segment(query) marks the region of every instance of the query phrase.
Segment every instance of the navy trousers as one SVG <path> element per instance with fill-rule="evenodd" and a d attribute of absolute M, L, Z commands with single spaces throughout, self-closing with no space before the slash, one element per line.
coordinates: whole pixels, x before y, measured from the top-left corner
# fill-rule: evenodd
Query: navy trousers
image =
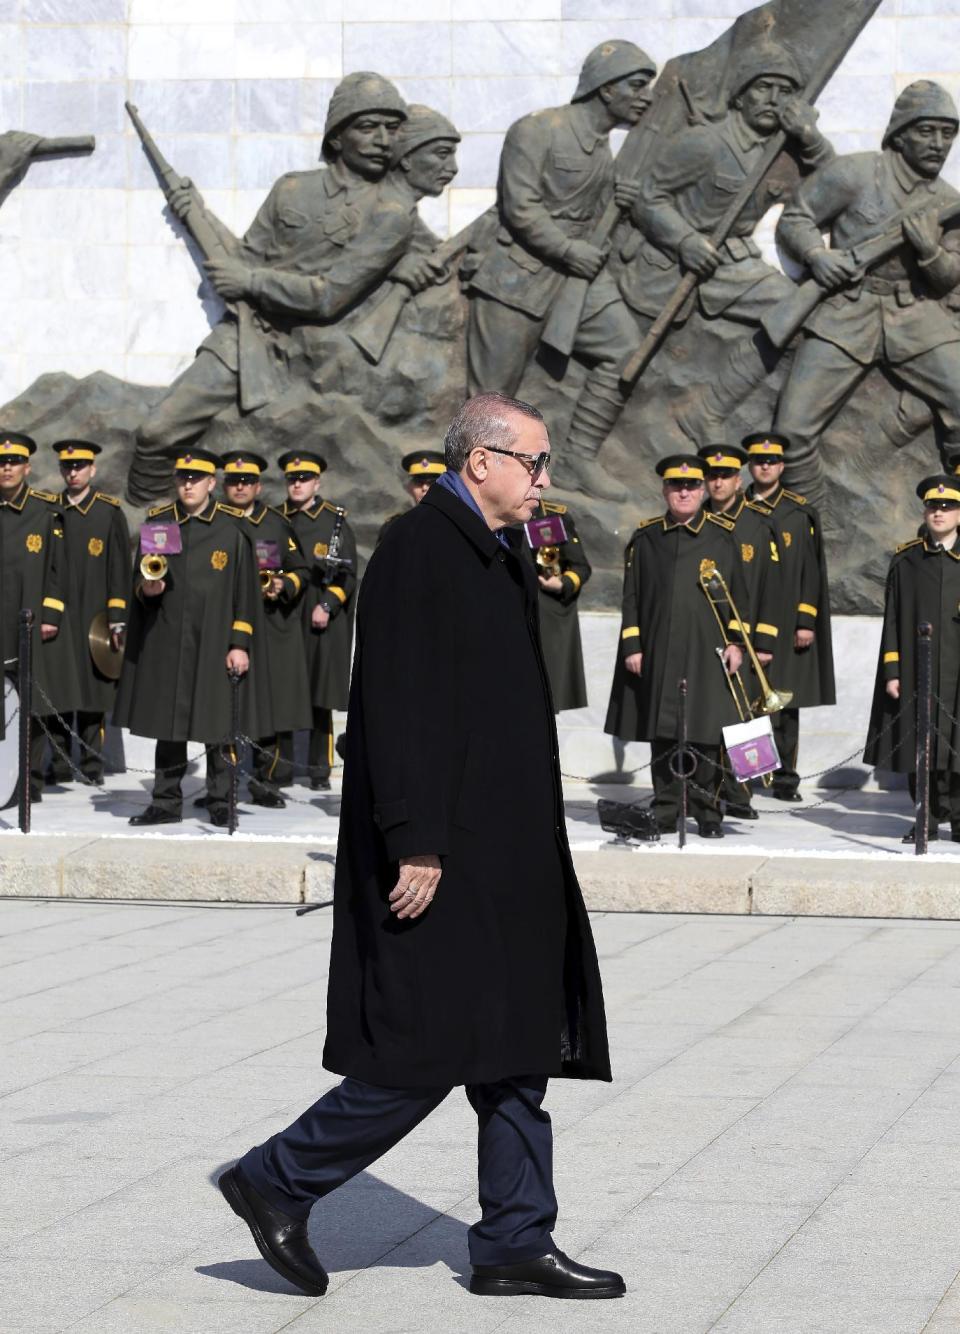
<path fill-rule="evenodd" d="M 451 1087 L 404 1089 L 382 1087 L 347 1078 L 304 1112 L 293 1124 L 239 1159 L 240 1172 L 268 1202 L 292 1217 L 305 1218 L 314 1202 L 337 1188 L 393 1147 L 449 1095 Z M 555 1250 L 551 1237 L 558 1212 L 553 1186 L 551 1121 L 541 1105 L 548 1085 L 546 1076 L 517 1077 L 491 1084 L 466 1085 L 465 1092 L 478 1117 L 478 1173 L 481 1219 L 468 1230 L 470 1263 L 477 1265 L 503 1265 L 536 1258 Z"/>

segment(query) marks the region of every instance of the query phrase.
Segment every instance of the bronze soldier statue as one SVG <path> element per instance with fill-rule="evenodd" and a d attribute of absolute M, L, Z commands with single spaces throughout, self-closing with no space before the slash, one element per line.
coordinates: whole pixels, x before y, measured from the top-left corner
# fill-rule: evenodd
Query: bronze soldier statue
<path fill-rule="evenodd" d="M 791 485 L 818 502 L 825 491 L 818 443 L 824 430 L 871 368 L 879 364 L 900 384 L 911 388 L 935 406 L 942 432 L 941 446 L 948 468 L 960 459 L 960 323 L 948 306 L 960 302 L 960 231 L 940 229 L 937 210 L 960 200 L 960 196 L 940 175 L 958 130 L 958 109 L 946 89 L 924 79 L 909 86 L 898 96 L 879 153 L 859 153 L 840 157 L 805 180 L 779 222 L 777 237 L 787 254 L 806 265 L 820 284 L 832 292 L 810 317 L 777 408 L 775 428 L 790 438 L 786 472 Z M 885 261 L 864 274 L 852 248 L 899 225 L 904 244 Z M 821 232 L 830 229 L 831 247 L 825 248 Z"/>
<path fill-rule="evenodd" d="M 408 247 L 415 224 L 415 199 L 389 170 L 394 137 L 406 114 L 406 104 L 394 86 L 379 75 L 363 71 L 343 78 L 330 100 L 322 149 L 327 168 L 286 174 L 275 184 L 242 242 L 216 223 L 231 257 L 208 260 L 206 267 L 217 293 L 227 302 L 241 302 L 242 319 L 230 308 L 202 345 L 194 362 L 180 375 L 140 427 L 128 485 L 129 499 L 142 504 L 163 492 L 170 482 L 166 448 L 192 444 L 220 412 L 238 403 L 242 412 L 259 407 L 281 391 L 290 358 L 311 355 L 312 329 L 344 319 L 377 288 Z M 207 210 L 193 187 L 182 187 L 170 197 L 175 212 L 188 221 L 192 210 Z"/>
<path fill-rule="evenodd" d="M 767 141 L 781 131 L 788 135 L 787 152 L 799 174 L 833 158 L 833 149 L 817 128 L 817 110 L 798 96 L 804 81 L 792 53 L 771 42 L 749 48 L 739 62 L 727 117 L 717 123 L 699 123 L 669 139 L 640 188 L 632 213 L 635 230 L 629 232 L 612 262 L 623 298 L 637 317 L 641 335 L 645 335 L 677 286 L 683 272 L 693 272 L 701 281 L 680 312 L 676 323 L 683 323 L 698 306 L 703 317 L 759 327 L 765 313 L 794 292 L 793 282 L 763 259 L 752 234 L 767 210 L 781 199 L 781 175 L 765 178 L 719 248 L 708 238 L 765 153 Z M 700 445 L 722 437 L 729 415 L 774 366 L 780 355 L 760 331 L 734 344 L 718 374 L 676 415 L 681 428 Z"/>
<path fill-rule="evenodd" d="M 928 839 L 939 838 L 937 805 L 944 797 L 953 842 L 960 842 L 960 661 L 960 638 L 956 615 L 960 600 L 960 489 L 957 477 L 939 474 L 924 479 L 916 489 L 922 502 L 925 535 L 901 544 L 892 558 L 887 579 L 883 628 L 864 763 L 907 774 L 912 800 L 917 801 L 916 693 L 918 684 L 917 626 L 926 621 L 933 627 L 932 647 L 934 698 Z M 916 841 L 915 825 L 903 837 L 904 844 Z"/>
<path fill-rule="evenodd" d="M 624 402 L 619 371 L 636 344 L 636 328 L 605 268 L 606 254 L 587 239 L 613 195 L 625 207 L 635 198 L 635 187 L 616 180 L 608 140 L 614 127 L 635 124 L 649 104 L 648 86 L 656 72 L 656 62 L 638 47 L 626 41 L 608 41 L 595 48 L 586 58 L 572 103 L 522 117 L 507 132 L 500 163 L 497 199 L 499 225 L 489 249 L 469 263 L 467 288 L 470 302 L 467 348 L 469 393 L 493 389 L 513 396 L 536 349 L 551 305 L 568 274 L 591 280 L 573 352 L 591 367 L 576 403 L 559 463 L 565 485 L 597 499 L 622 500 L 626 491 L 597 463 L 598 452 L 621 414 Z"/>
<path fill-rule="evenodd" d="M 45 777 L 47 783 L 71 783 L 75 775 L 70 763 L 71 741 L 68 725 L 72 725 L 80 739 L 78 766 L 84 780 L 95 787 L 104 784 L 103 747 L 106 715 L 112 711 L 116 693 L 116 679 L 105 676 L 94 663 L 89 646 L 89 631 L 94 618 L 105 615 L 114 650 L 122 648 L 130 580 L 131 558 L 129 531 L 117 497 L 93 489 L 97 457 L 103 452 L 97 443 L 80 439 L 63 439 L 51 446 L 57 455 L 65 489 L 56 498 L 63 520 L 63 552 L 68 621 L 82 694 L 78 709 L 61 720 L 52 717 L 49 724 L 54 750 Z"/>

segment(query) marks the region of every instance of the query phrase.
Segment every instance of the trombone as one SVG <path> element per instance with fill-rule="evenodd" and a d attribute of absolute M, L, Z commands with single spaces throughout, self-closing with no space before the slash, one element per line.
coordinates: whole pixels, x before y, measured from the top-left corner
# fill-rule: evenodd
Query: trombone
<path fill-rule="evenodd" d="M 751 701 L 740 673 L 727 673 L 727 678 L 740 719 L 745 722 L 761 714 L 771 714 L 788 707 L 793 699 L 793 692 L 775 689 L 769 682 L 759 661 L 746 625 L 742 620 L 725 580 L 713 560 L 705 559 L 700 562 L 699 582 L 716 617 L 725 646 L 731 643 L 720 607 L 724 602 L 729 609 L 729 621 L 738 624 L 741 630 L 744 645 L 760 687 L 760 697 Z"/>

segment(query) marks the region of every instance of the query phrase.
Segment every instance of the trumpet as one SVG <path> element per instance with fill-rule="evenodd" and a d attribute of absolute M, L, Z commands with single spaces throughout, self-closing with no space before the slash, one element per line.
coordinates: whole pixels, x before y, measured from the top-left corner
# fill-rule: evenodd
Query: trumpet
<path fill-rule="evenodd" d="M 561 573 L 559 545 L 549 545 L 536 548 L 535 560 L 539 573 L 544 577 L 559 577 Z"/>
<path fill-rule="evenodd" d="M 166 557 L 159 553 L 149 553 L 142 557 L 139 567 L 140 573 L 144 580 L 151 581 L 158 581 L 164 579 L 168 570 L 168 562 Z"/>
<path fill-rule="evenodd" d="M 271 588 L 274 577 L 280 574 L 279 570 L 263 569 L 259 569 L 259 575 L 261 590 L 263 595 L 272 597 Z"/>
<path fill-rule="evenodd" d="M 788 707 L 793 699 L 793 692 L 772 688 L 759 661 L 746 625 L 742 620 L 725 580 L 713 560 L 705 559 L 700 562 L 699 582 L 715 615 L 725 646 L 731 642 L 727 633 L 726 620 L 739 625 L 743 638 L 743 642 L 760 687 L 760 697 L 751 701 L 740 673 L 727 673 L 727 678 L 741 722 L 763 714 L 771 714 Z M 725 619 L 718 605 L 725 603 L 730 615 Z"/>

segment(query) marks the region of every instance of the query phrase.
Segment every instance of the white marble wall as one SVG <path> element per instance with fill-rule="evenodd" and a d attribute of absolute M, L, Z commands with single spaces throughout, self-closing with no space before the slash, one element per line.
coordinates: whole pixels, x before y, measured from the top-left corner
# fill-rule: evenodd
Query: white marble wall
<path fill-rule="evenodd" d="M 0 0 L 0 124 L 50 134 L 95 132 L 99 143 L 94 157 L 38 163 L 0 211 L 0 289 L 5 297 L 0 330 L 0 403 L 16 395 L 43 371 L 63 369 L 79 376 L 99 368 L 141 383 L 165 383 L 188 362 L 215 309 L 200 303 L 195 265 L 165 219 L 158 190 L 122 109 L 125 98 L 135 101 L 176 168 L 190 174 L 225 221 L 242 230 L 278 174 L 316 161 L 328 97 L 341 74 L 370 66 L 394 78 L 408 99 L 428 102 L 452 116 L 464 134 L 459 178 L 445 198 L 425 204 L 426 219 L 442 234 L 464 225 L 492 200 L 502 134 L 513 119 L 530 110 L 569 99 L 585 52 L 609 35 L 635 39 L 659 60 L 705 45 L 751 4 L 746 0 L 527 0 L 424 0 L 410 7 L 397 0 Z M 842 150 L 876 145 L 897 90 L 919 75 L 936 77 L 960 94 L 960 0 L 886 0 L 822 99 L 823 124 Z M 950 173 L 960 183 L 960 149 Z"/>

